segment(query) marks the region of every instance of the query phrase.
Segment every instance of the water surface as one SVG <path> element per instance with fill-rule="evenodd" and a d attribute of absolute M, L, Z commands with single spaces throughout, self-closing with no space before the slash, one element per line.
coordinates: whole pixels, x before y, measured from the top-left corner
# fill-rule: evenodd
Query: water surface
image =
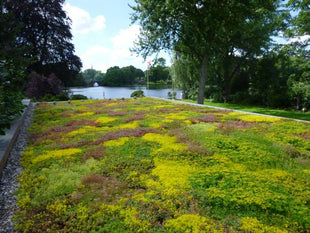
<path fill-rule="evenodd" d="M 147 91 L 146 87 L 104 87 L 101 86 L 97 87 L 77 88 L 73 87 L 69 90 L 74 94 L 81 94 L 88 97 L 89 99 L 118 98 L 130 98 L 131 93 L 136 90 L 140 90 L 144 91 L 144 95 L 147 96 L 151 97 L 168 98 L 168 92 L 172 92 L 174 90 L 170 89 L 148 89 Z M 177 94 L 175 98 L 180 98 L 181 96 L 181 92 L 183 92 L 179 90 L 175 90 Z"/>

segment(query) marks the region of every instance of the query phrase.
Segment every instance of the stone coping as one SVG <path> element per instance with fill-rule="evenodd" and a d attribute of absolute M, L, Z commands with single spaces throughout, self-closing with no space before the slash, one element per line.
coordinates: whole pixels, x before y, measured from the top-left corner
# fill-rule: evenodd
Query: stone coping
<path fill-rule="evenodd" d="M 7 160 L 12 149 L 15 143 L 20 130 L 24 122 L 25 115 L 29 108 L 28 107 L 30 103 L 30 99 L 24 99 L 22 102 L 25 106 L 20 116 L 19 116 L 11 123 L 11 127 L 9 129 L 5 129 L 5 135 L 0 135 L 0 178 L 2 177 L 2 173 L 4 168 L 5 168 Z"/>

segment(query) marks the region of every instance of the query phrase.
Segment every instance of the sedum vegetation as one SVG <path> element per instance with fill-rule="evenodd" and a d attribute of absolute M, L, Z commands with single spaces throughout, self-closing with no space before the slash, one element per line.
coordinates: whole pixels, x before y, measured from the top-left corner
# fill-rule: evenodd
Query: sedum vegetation
<path fill-rule="evenodd" d="M 20 180 L 21 185 L 17 193 L 19 209 L 15 216 L 16 230 L 23 232 L 229 232 L 307 232 L 310 228 L 310 133 L 310 124 L 276 118 L 250 115 L 234 112 L 224 111 L 149 98 L 119 100 L 91 100 L 52 104 L 42 102 L 36 109 L 33 122 L 30 130 L 29 145 L 22 156 L 23 171 Z"/>

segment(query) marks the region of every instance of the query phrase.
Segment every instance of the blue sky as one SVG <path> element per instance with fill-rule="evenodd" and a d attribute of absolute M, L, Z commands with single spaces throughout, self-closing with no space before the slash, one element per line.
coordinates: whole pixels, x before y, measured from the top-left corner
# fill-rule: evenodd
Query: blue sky
<path fill-rule="evenodd" d="M 147 61 L 152 60 L 152 56 L 144 62 L 143 58 L 131 53 L 129 50 L 133 45 L 133 41 L 136 40 L 139 30 L 139 26 L 131 24 L 130 14 L 132 13 L 132 9 L 127 4 L 134 5 L 134 0 L 87 0 L 67 0 L 64 5 L 64 9 L 72 21 L 73 44 L 75 45 L 76 54 L 80 57 L 83 63 L 83 70 L 93 67 L 94 69 L 103 71 L 104 73 L 109 68 L 116 65 L 122 67 L 132 65 L 143 70 L 147 69 Z M 171 60 L 169 54 L 161 54 L 167 61 L 167 65 L 169 65 Z"/>

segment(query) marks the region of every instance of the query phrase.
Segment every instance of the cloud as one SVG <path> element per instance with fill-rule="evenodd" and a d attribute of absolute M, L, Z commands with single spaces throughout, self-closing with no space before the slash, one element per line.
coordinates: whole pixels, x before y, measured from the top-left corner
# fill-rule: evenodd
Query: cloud
<path fill-rule="evenodd" d="M 111 39 L 113 46 L 113 48 L 121 49 L 126 48 L 132 47 L 134 45 L 133 42 L 137 39 L 140 32 L 140 26 L 136 25 L 133 25 L 126 29 L 121 29 L 119 33 Z"/>
<path fill-rule="evenodd" d="M 122 67 L 132 65 L 136 67 L 142 69 L 146 68 L 142 57 L 138 57 L 134 54 L 130 52 L 130 48 L 133 48 L 134 42 L 137 38 L 139 34 L 140 28 L 138 25 L 133 25 L 125 29 L 121 29 L 118 34 L 110 39 L 111 43 L 111 47 L 100 45 L 95 45 L 87 49 L 81 56 L 83 63 L 85 69 L 92 67 L 95 69 L 101 70 L 105 73 L 108 68 L 118 65 L 116 66 Z"/>
<path fill-rule="evenodd" d="M 118 34 L 110 38 L 111 46 L 108 46 L 100 44 L 96 44 L 86 49 L 83 53 L 79 55 L 82 60 L 83 64 L 83 70 L 88 69 L 92 67 L 97 70 L 104 72 L 109 68 L 115 66 L 123 67 L 132 65 L 143 70 L 147 69 L 147 61 L 151 60 L 155 57 L 153 56 L 144 61 L 142 57 L 135 54 L 129 50 L 134 46 L 134 42 L 138 37 L 140 30 L 140 26 L 136 25 L 133 25 L 125 29 L 121 29 Z M 158 57 L 164 57 L 167 61 L 166 65 L 171 65 L 171 60 L 170 56 L 166 53 L 161 52 Z"/>
<path fill-rule="evenodd" d="M 106 26 L 105 22 L 106 20 L 104 16 L 100 15 L 94 18 L 92 18 L 90 14 L 86 11 L 82 9 L 75 6 L 73 6 L 68 3 L 64 4 L 64 9 L 67 13 L 67 14 L 72 21 L 72 30 L 75 32 L 82 34 L 86 34 L 93 31 L 98 31 L 103 30 Z"/>
<path fill-rule="evenodd" d="M 302 35 L 304 36 L 300 36 L 293 38 L 289 39 L 289 43 L 300 42 L 302 43 L 308 41 L 306 40 L 310 40 L 310 35 Z"/>

